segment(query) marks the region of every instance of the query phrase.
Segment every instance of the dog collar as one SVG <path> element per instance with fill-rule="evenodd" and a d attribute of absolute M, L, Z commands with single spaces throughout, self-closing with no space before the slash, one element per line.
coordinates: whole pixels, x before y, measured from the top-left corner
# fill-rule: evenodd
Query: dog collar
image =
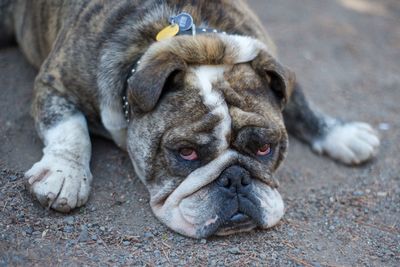
<path fill-rule="evenodd" d="M 157 35 L 155 40 L 160 41 L 178 35 L 190 35 L 194 36 L 200 33 L 219 33 L 226 34 L 226 32 L 217 30 L 218 29 L 202 28 L 203 27 L 197 28 L 195 24 L 193 18 L 189 13 L 183 12 L 175 16 L 170 16 L 169 21 L 170 25 L 167 26 L 160 31 Z"/>
<path fill-rule="evenodd" d="M 126 81 L 122 97 L 122 106 L 125 119 L 128 124 L 130 120 L 129 118 L 130 108 L 128 100 L 127 91 L 128 85 L 128 81 L 136 71 L 136 70 L 138 66 L 141 62 L 140 60 L 137 60 L 133 65 Z M 138 57 L 141 58 L 141 57 L 142 56 Z"/>
<path fill-rule="evenodd" d="M 170 25 L 164 28 L 157 34 L 156 39 L 157 41 L 161 41 L 165 39 L 180 35 L 190 35 L 195 36 L 199 34 L 227 34 L 225 31 L 221 31 L 213 28 L 207 28 L 201 27 L 197 28 L 195 24 L 192 16 L 187 13 L 183 12 L 175 16 L 170 16 L 169 21 Z M 122 97 L 122 106 L 125 119 L 128 124 L 130 120 L 129 116 L 130 112 L 130 108 L 127 95 L 127 87 L 126 85 Z M 129 73 L 127 80 L 128 81 L 136 71 L 141 62 L 140 59 L 142 55 L 138 57 L 139 59 L 132 64 L 131 70 Z"/>

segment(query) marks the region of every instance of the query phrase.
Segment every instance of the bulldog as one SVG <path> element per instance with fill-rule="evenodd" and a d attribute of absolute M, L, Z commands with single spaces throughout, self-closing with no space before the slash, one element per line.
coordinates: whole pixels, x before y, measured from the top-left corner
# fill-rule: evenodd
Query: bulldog
<path fill-rule="evenodd" d="M 44 144 L 43 157 L 25 173 L 32 195 L 44 206 L 62 212 L 68 212 L 87 203 L 93 178 L 89 166 L 91 151 L 89 131 L 109 137 L 121 148 L 129 153 L 136 174 L 147 188 L 150 195 L 150 205 L 156 217 L 174 231 L 193 238 L 204 238 L 214 235 L 226 235 L 258 228 L 274 227 L 284 214 L 284 205 L 274 173 L 284 160 L 288 145 L 288 132 L 308 144 L 314 151 L 346 164 L 359 164 L 373 157 L 379 145 L 377 134 L 369 124 L 358 122 L 346 122 L 331 117 L 310 106 L 292 72 L 278 61 L 276 48 L 260 22 L 244 1 L 212 0 L 185 1 L 181 0 L 97 0 L 73 1 L 45 0 L 29 1 L 25 0 L 3 1 L 0 6 L 0 28 L 2 41 L 13 35 L 29 62 L 40 70 L 35 80 L 32 112 L 37 130 Z"/>

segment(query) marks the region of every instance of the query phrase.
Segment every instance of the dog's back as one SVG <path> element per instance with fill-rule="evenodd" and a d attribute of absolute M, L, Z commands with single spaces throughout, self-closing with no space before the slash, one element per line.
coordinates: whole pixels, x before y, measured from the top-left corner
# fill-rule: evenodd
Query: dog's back
<path fill-rule="evenodd" d="M 218 0 L 212 1 L 212 6 L 205 0 L 198 0 L 195 4 L 182 0 L 163 1 L 151 0 L 141 0 L 135 1 L 125 0 L 119 1 L 105 0 L 84 0 L 76 1 L 42 0 L 29 1 L 25 0 L 0 0 L 0 42 L 7 40 L 14 35 L 20 48 L 30 63 L 38 68 L 50 52 L 59 33 L 64 28 L 68 31 L 75 27 L 79 29 L 79 34 L 82 39 L 88 39 L 88 35 L 93 35 L 93 33 L 84 32 L 85 27 L 98 19 L 102 20 L 96 25 L 92 25 L 96 32 L 100 31 L 109 33 L 105 38 L 111 37 L 113 31 L 118 28 L 122 22 L 117 19 L 121 14 L 131 13 L 139 18 L 144 14 L 158 14 L 165 9 L 182 10 L 190 12 L 197 22 L 203 20 L 210 22 L 208 26 L 212 27 L 217 25 L 221 28 L 226 28 L 232 33 L 253 36 L 264 42 L 275 55 L 275 46 L 256 17 L 243 1 L 234 1 Z M 109 21 L 111 21 L 114 28 L 106 29 Z M 224 9 L 212 8 L 213 6 L 224 6 Z M 102 21 L 108 22 L 102 26 Z M 125 23 L 134 23 L 133 21 Z M 89 40 L 83 42 L 91 42 Z"/>
<path fill-rule="evenodd" d="M 45 0 L 37 0 L 33 1 L 21 0 L 0 0 L 0 43 L 6 44 L 15 39 L 24 54 L 30 63 L 38 68 L 50 52 L 60 30 L 66 25 L 74 21 L 81 11 L 91 0 L 73 1 Z"/>

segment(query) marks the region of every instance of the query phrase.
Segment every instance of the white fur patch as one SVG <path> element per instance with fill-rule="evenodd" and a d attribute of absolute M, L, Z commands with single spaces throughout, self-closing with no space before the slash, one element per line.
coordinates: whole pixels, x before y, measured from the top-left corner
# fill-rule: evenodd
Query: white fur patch
<path fill-rule="evenodd" d="M 127 123 L 125 118 L 122 112 L 122 107 L 113 108 L 112 106 L 102 105 L 101 110 L 101 119 L 104 126 L 111 135 L 114 142 L 122 149 L 126 150 L 127 127 Z"/>
<path fill-rule="evenodd" d="M 358 122 L 355 122 L 333 127 L 326 137 L 321 140 L 315 141 L 312 145 L 313 150 L 319 153 L 325 153 L 331 157 L 346 164 L 359 164 L 369 159 L 375 155 L 378 149 L 380 142 L 376 133 L 369 124 Z"/>
<path fill-rule="evenodd" d="M 50 207 L 60 211 L 67 212 L 86 203 L 89 195 L 92 176 L 90 172 L 89 166 L 91 151 L 91 145 L 89 135 L 85 118 L 80 114 L 72 117 L 67 120 L 62 122 L 43 133 L 45 146 L 43 150 L 44 154 L 41 160 L 35 164 L 25 174 L 31 187 L 31 191 L 36 197 L 42 205 Z"/>
<path fill-rule="evenodd" d="M 272 227 L 278 223 L 283 216 L 285 212 L 284 203 L 280 194 L 277 190 L 269 187 L 262 186 L 258 186 L 254 189 L 259 193 L 255 195 L 257 195 L 260 202 L 260 206 L 263 213 L 264 218 L 263 220 L 265 223 L 262 228 L 268 228 Z"/>
<path fill-rule="evenodd" d="M 231 119 L 228 107 L 221 93 L 217 91 L 212 88 L 212 83 L 220 79 L 223 79 L 223 74 L 225 70 L 225 66 L 201 66 L 194 68 L 194 74 L 198 77 L 200 88 L 200 94 L 203 100 L 204 105 L 210 109 L 211 113 L 221 118 L 221 121 L 218 126 L 215 127 L 214 132 L 215 136 L 221 141 L 217 148 L 219 152 L 221 152 L 227 149 L 229 145 L 225 137 L 228 136 L 231 130 Z"/>
<path fill-rule="evenodd" d="M 256 39 L 249 37 L 245 36 L 233 35 L 222 35 L 221 37 L 223 41 L 227 44 L 227 48 L 228 50 L 226 54 L 230 55 L 230 54 L 234 55 L 236 59 L 235 62 L 236 64 L 241 63 L 249 62 L 255 59 L 261 50 L 269 51 L 267 46 L 261 42 Z"/>

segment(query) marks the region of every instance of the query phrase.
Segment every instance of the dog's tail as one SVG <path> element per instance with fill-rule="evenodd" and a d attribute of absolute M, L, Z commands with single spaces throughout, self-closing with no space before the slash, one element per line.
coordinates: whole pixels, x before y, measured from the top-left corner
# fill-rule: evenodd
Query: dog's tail
<path fill-rule="evenodd" d="M 0 0 L 0 47 L 7 45 L 13 42 L 14 36 L 14 32 L 13 28 L 14 24 L 13 19 L 13 8 L 15 0 Z"/>

